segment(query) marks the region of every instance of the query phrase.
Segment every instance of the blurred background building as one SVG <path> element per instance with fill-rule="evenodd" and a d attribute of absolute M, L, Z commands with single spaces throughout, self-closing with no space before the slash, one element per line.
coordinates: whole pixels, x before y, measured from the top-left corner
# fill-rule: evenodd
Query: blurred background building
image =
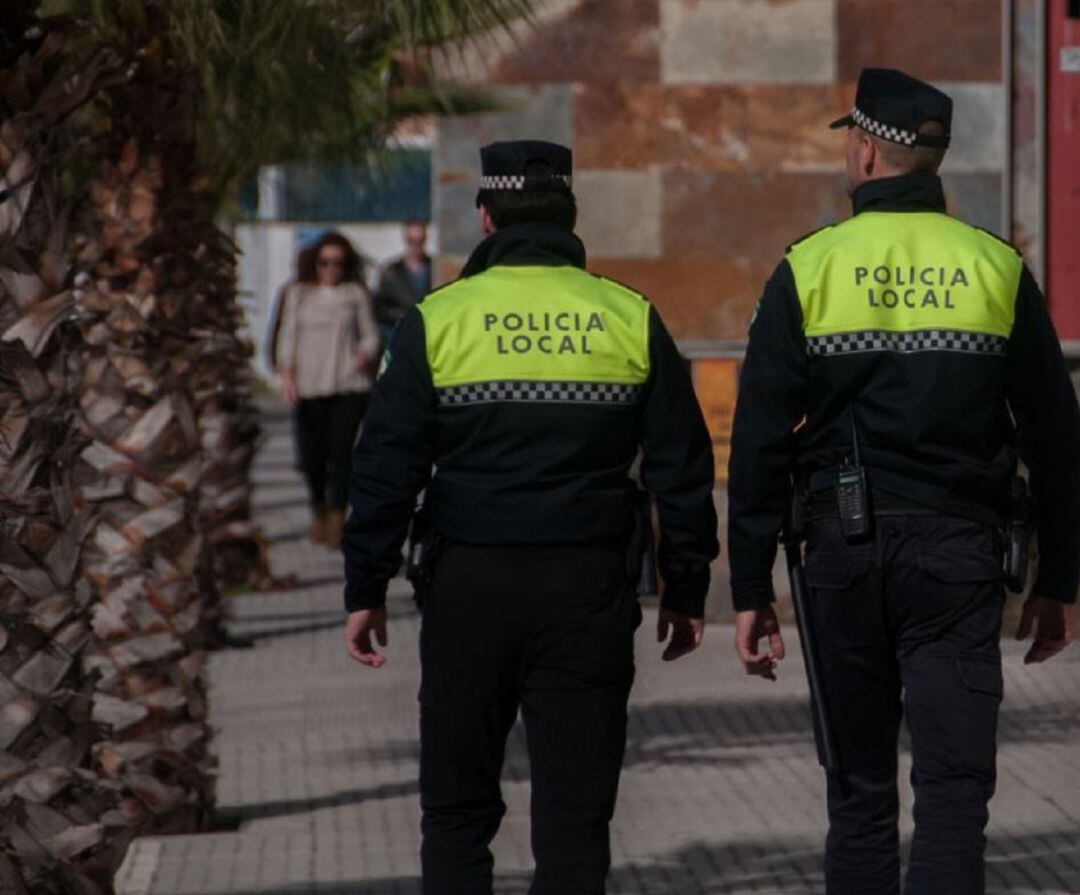
<path fill-rule="evenodd" d="M 340 226 L 371 259 L 380 260 L 400 251 L 400 220 L 431 217 L 439 283 L 453 278 L 479 237 L 474 208 L 479 146 L 496 139 L 542 138 L 573 146 L 581 233 L 589 250 L 591 270 L 628 282 L 652 298 L 690 359 L 716 441 L 718 473 L 726 469 L 726 444 L 740 345 L 762 285 L 793 239 L 850 213 L 842 175 L 842 135 L 825 126 L 852 106 L 857 75 L 866 66 L 899 67 L 939 85 L 955 98 L 954 143 L 942 172 L 952 212 L 1018 243 L 1046 287 L 1063 339 L 1080 340 L 1080 0 L 554 0 L 539 4 L 533 22 L 444 52 L 438 62 L 449 76 L 485 88 L 499 105 L 495 113 L 439 120 L 393 153 L 385 177 L 356 177 L 345 171 L 274 170 L 261 184 L 257 221 L 241 226 L 237 236 L 247 253 L 243 273 L 257 331 L 272 292 L 287 278 L 296 248 L 329 222 Z"/>

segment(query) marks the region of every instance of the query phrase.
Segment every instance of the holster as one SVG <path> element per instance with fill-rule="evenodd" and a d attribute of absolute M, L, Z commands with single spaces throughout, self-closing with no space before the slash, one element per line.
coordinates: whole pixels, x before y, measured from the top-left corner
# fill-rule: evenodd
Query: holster
<path fill-rule="evenodd" d="M 1032 503 L 1026 480 L 1020 476 L 1015 476 L 1010 485 L 1008 513 L 1005 530 L 1004 583 L 1009 590 L 1015 593 L 1022 593 L 1026 588 L 1028 573 L 1030 541 L 1034 516 Z"/>
<path fill-rule="evenodd" d="M 422 607 L 430 589 L 438 559 L 445 546 L 445 541 L 434 524 L 426 504 L 420 506 L 414 514 L 410 528 L 409 546 L 406 563 L 405 577 L 413 585 L 414 599 L 418 607 Z"/>
<path fill-rule="evenodd" d="M 627 545 L 626 558 L 627 579 L 635 586 L 636 593 L 640 596 L 652 596 L 659 594 L 659 579 L 657 567 L 657 555 L 652 520 L 652 495 L 647 491 L 639 489 L 636 493 L 631 532 Z"/>

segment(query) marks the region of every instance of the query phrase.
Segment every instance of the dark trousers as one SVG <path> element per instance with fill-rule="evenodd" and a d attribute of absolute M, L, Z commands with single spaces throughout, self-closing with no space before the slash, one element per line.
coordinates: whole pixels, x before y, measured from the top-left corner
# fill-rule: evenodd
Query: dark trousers
<path fill-rule="evenodd" d="M 308 486 L 312 505 L 328 505 L 335 509 L 344 509 L 346 505 L 352 449 L 366 408 L 368 395 L 361 393 L 344 393 L 321 397 L 300 399 L 295 410 L 296 434 L 301 468 Z"/>
<path fill-rule="evenodd" d="M 490 548 L 453 546 L 440 559 L 423 612 L 421 639 L 421 775 L 423 892 L 427 895 L 491 895 L 493 858 L 488 848 L 505 810 L 498 785 L 507 737 L 520 708 L 525 727 L 531 770 L 532 847 L 536 863 L 532 895 L 596 895 L 604 892 L 610 857 L 608 833 L 625 746 L 628 697 L 634 675 L 633 637 L 642 613 L 627 581 L 624 556 L 585 548 Z"/>
<path fill-rule="evenodd" d="M 829 827 L 826 845 L 825 871 L 828 895 L 889 895 L 900 892 L 898 841 L 897 740 L 902 712 L 910 731 L 915 824 L 905 890 L 910 895 L 978 895 L 984 891 L 984 829 L 995 784 L 996 727 L 1003 686 L 999 642 L 1003 600 L 1000 539 L 995 530 L 970 522 L 934 516 L 878 517 L 874 539 L 865 545 L 847 544 L 834 521 L 812 524 L 807 545 L 807 579 L 844 776 L 827 780 Z"/>

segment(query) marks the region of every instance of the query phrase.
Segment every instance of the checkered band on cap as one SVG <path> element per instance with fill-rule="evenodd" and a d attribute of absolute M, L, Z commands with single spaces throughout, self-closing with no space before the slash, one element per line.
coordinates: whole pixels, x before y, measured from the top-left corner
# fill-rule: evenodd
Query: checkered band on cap
<path fill-rule="evenodd" d="M 851 113 L 852 119 L 865 131 L 889 141 L 908 146 L 914 146 L 919 138 L 917 133 L 893 126 L 885 124 L 874 119 L 854 107 Z"/>
<path fill-rule="evenodd" d="M 1002 356 L 1006 353 L 1007 339 L 998 335 L 954 330 L 922 330 L 909 332 L 865 331 L 841 333 L 807 338 L 808 351 L 811 356 L 822 357 L 853 353 L 886 352 L 910 353 L 932 351 L 961 352 Z"/>
<path fill-rule="evenodd" d="M 572 403 L 614 406 L 619 405 L 631 405 L 637 402 L 642 390 L 641 385 L 611 383 L 519 381 L 493 381 L 441 388 L 437 391 L 439 406 L 449 407 L 500 402 L 549 403 Z"/>
<path fill-rule="evenodd" d="M 553 175 L 543 178 L 527 178 L 522 175 L 484 175 L 480 181 L 480 190 L 489 190 L 521 191 L 526 189 L 527 180 L 535 181 L 548 179 L 562 182 L 568 188 L 572 188 L 572 177 L 568 175 Z"/>

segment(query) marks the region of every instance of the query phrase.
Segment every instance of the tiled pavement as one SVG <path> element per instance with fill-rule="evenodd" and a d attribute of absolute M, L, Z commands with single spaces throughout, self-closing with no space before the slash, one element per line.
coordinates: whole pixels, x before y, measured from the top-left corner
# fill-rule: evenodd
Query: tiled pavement
<path fill-rule="evenodd" d="M 301 584 L 288 592 L 243 595 L 232 599 L 233 631 L 254 637 L 255 647 L 221 652 L 211 660 L 212 706 L 220 768 L 217 806 L 236 831 L 137 840 L 117 878 L 118 895 L 256 895 L 413 895 L 418 892 L 417 707 L 417 622 L 404 587 L 393 588 L 390 663 L 377 672 L 348 661 L 341 639 L 340 563 L 329 551 L 306 544 L 304 494 L 292 469 L 287 421 L 272 418 L 259 472 L 258 519 L 272 541 L 275 572 L 296 571 Z M 699 653 L 672 665 L 663 665 L 651 636 L 654 612 L 648 609 L 638 642 L 638 677 L 633 694 L 629 744 L 612 839 L 614 865 L 608 890 L 619 895 L 718 895 L 722 893 L 808 893 L 821 891 L 822 781 L 813 756 L 800 658 L 788 657 L 777 685 L 740 677 L 729 648 L 731 629 L 714 625 Z M 1080 892 L 1080 647 L 1036 670 L 1023 667 L 1018 647 L 1005 643 L 1007 696 L 1002 718 L 999 783 L 990 833 L 990 891 L 999 894 Z M 505 773 L 506 820 L 495 844 L 499 893 L 525 893 L 528 885 L 528 770 L 520 730 L 515 730 Z M 904 831 L 910 830 L 910 805 L 905 807 Z"/>

